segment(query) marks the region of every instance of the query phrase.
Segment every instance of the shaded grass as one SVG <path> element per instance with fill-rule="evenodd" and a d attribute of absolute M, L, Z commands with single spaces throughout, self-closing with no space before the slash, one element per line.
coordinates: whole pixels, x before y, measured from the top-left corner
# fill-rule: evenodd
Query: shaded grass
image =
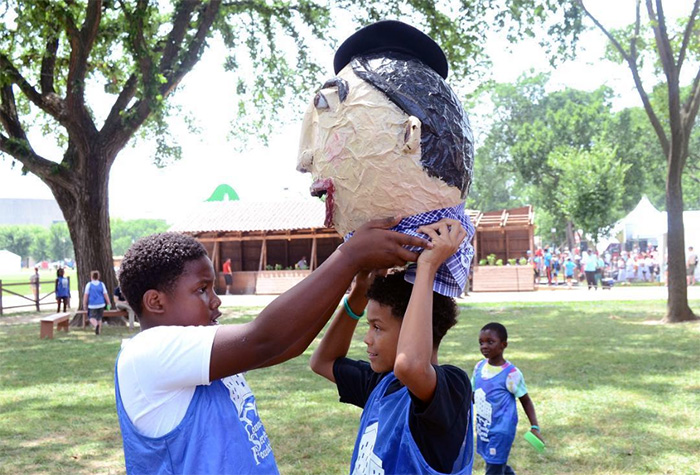
<path fill-rule="evenodd" d="M 670 325 L 652 324 L 666 312 L 664 302 L 595 302 L 570 304 L 481 304 L 462 307 L 460 323 L 448 333 L 441 347 L 440 362 L 460 365 L 470 374 L 479 357 L 477 333 L 486 322 L 501 321 L 509 330 L 509 345 L 505 355 L 523 371 L 548 447 L 544 455 L 535 454 L 522 439 L 528 421 L 520 408 L 521 423 L 509 463 L 521 474 L 699 474 L 700 470 L 700 327 L 698 323 Z M 130 334 L 122 327 L 108 327 L 99 338 L 87 331 L 76 330 L 47 341 L 38 340 L 38 324 L 0 326 L 0 473 L 122 473 L 124 469 L 120 435 L 114 405 L 113 366 L 120 342 Z M 338 402 L 334 385 L 311 373 L 307 362 L 316 342 L 301 357 L 278 366 L 248 373 L 282 474 L 324 474 L 347 473 L 361 410 Z M 226 309 L 224 323 L 248 322 L 257 312 L 252 309 Z M 351 347 L 350 357 L 364 358 L 363 328 L 361 324 Z M 476 456 L 475 473 L 483 473 L 483 462 Z"/>

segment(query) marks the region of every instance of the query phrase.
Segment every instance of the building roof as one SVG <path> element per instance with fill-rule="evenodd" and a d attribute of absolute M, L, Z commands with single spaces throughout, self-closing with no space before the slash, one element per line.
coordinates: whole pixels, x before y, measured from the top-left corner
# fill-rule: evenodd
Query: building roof
<path fill-rule="evenodd" d="M 304 229 L 324 229 L 325 211 L 325 204 L 319 200 L 305 200 L 303 201 L 266 202 L 231 201 L 215 202 L 206 202 L 200 203 L 181 216 L 169 230 L 173 231 L 196 234 L 210 232 L 239 232 L 262 231 L 278 231 Z"/>
<path fill-rule="evenodd" d="M 489 228 L 498 229 L 502 228 L 525 227 L 529 227 L 534 225 L 534 214 L 531 204 L 523 207 L 484 212 L 480 212 L 475 210 L 467 210 L 473 225 L 479 230 L 483 230 Z"/>

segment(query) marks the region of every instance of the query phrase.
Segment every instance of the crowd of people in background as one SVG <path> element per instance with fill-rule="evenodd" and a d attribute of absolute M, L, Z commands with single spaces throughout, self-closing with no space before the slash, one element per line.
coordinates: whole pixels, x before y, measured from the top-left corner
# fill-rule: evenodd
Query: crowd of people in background
<path fill-rule="evenodd" d="M 529 253 L 528 260 L 534 268 L 535 283 L 542 285 L 566 285 L 571 288 L 575 282 L 581 283 L 585 282 L 589 289 L 608 288 L 615 284 L 625 285 L 634 282 L 661 282 L 661 261 L 657 247 L 652 245 L 643 250 L 635 246 L 631 251 L 622 250 L 618 253 L 607 252 L 599 253 L 593 249 L 582 250 L 578 247 L 571 250 L 567 248 L 562 249 L 546 247 L 538 247 L 534 254 Z"/>

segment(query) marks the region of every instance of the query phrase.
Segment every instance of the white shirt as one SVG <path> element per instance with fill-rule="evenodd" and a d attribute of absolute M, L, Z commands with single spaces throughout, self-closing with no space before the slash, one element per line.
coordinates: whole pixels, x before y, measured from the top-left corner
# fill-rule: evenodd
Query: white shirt
<path fill-rule="evenodd" d="M 214 338 L 219 326 L 158 326 L 144 331 L 123 343 L 117 366 L 119 385 L 123 406 L 131 421 L 142 434 L 151 437 L 157 437 L 167 434 L 181 422 L 185 415 L 197 386 L 210 383 L 209 378 L 211 352 Z"/>

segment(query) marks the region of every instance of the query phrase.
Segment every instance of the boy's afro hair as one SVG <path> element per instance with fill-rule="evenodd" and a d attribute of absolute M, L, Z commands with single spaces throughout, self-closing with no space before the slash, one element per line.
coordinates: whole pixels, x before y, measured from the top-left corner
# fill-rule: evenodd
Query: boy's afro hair
<path fill-rule="evenodd" d="M 377 276 L 368 290 L 367 295 L 368 299 L 373 300 L 382 305 L 390 307 L 393 316 L 403 320 L 413 289 L 413 285 L 404 279 L 405 271 L 388 274 L 386 277 Z M 448 330 L 457 323 L 458 308 L 454 299 L 437 293 L 433 291 L 433 346 L 437 347 Z"/>
<path fill-rule="evenodd" d="M 485 325 L 481 330 L 482 332 L 488 330 L 496 333 L 502 342 L 507 342 L 508 338 L 506 327 L 500 323 L 496 322 L 492 322 Z"/>
<path fill-rule="evenodd" d="M 171 290 L 182 273 L 187 262 L 207 256 L 206 250 L 202 244 L 190 236 L 178 233 L 169 232 L 150 235 L 138 240 L 126 252 L 119 271 L 119 279 L 120 287 L 129 304 L 137 315 L 141 316 L 143 310 L 142 301 L 144 294 L 151 289 L 167 292 Z"/>

